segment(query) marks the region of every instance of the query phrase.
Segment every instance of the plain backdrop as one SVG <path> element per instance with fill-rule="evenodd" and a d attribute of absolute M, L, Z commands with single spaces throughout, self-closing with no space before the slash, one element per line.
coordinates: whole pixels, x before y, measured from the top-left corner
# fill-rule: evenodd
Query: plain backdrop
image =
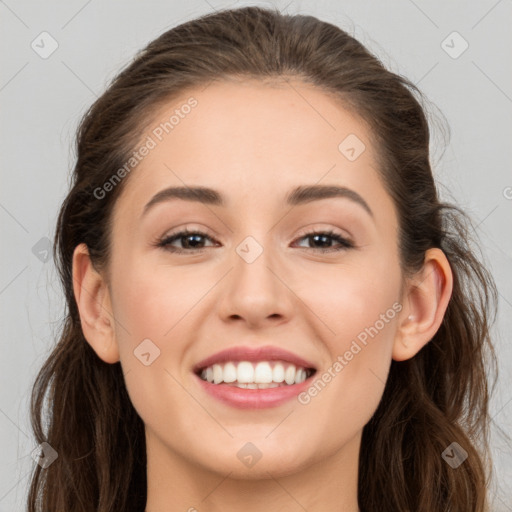
<path fill-rule="evenodd" d="M 70 0 L 66 2 L 0 0 L 0 39 L 1 165 L 0 208 L 1 237 L 0 290 L 1 337 L 0 364 L 0 512 L 23 511 L 35 445 L 29 424 L 28 407 L 33 379 L 56 340 L 56 331 L 64 312 L 64 303 L 50 252 L 57 212 L 68 188 L 68 175 L 74 164 L 73 136 L 81 114 L 105 89 L 109 81 L 147 43 L 171 27 L 216 9 L 246 5 L 276 5 L 288 13 L 311 14 L 346 29 L 379 57 L 388 68 L 413 80 L 447 119 L 452 135 L 448 145 L 434 125 L 432 137 L 432 162 L 445 199 L 453 199 L 472 215 L 485 257 L 495 277 L 500 293 L 499 315 L 494 330 L 501 375 L 491 403 L 495 476 L 492 486 L 493 511 L 512 511 L 512 449 L 499 430 L 510 432 L 512 413 L 512 268 L 512 30 L 512 4 L 511 0 L 459 1 L 396 0 L 385 2 L 350 0 L 233 3 L 212 0 L 128 1 Z"/>

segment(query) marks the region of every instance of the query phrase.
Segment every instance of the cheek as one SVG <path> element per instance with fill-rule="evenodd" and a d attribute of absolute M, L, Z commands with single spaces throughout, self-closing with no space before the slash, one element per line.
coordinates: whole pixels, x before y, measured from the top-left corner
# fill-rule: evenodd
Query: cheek
<path fill-rule="evenodd" d="M 373 326 L 379 331 L 379 339 L 387 337 L 398 309 L 397 303 L 400 295 L 400 270 L 396 262 L 391 262 L 387 265 L 376 262 L 363 265 L 354 265 L 340 266 L 335 269 L 327 267 L 314 274 L 316 279 L 310 279 L 308 287 L 303 289 L 299 295 L 307 300 L 307 305 L 325 325 L 327 338 L 332 340 L 332 348 L 338 350 L 344 350 L 351 340 L 359 338 L 363 341 L 369 328 L 376 338 Z"/>
<path fill-rule="evenodd" d="M 123 319 L 123 324 L 134 340 L 145 337 L 163 340 L 171 335 L 166 335 L 193 306 L 199 302 L 207 287 L 207 283 L 196 272 L 189 275 L 179 267 L 173 268 L 160 265 L 155 266 L 142 263 L 133 266 L 125 272 L 129 278 L 118 277 L 114 287 L 116 291 L 114 309 L 115 316 Z M 121 336 L 127 332 L 120 332 Z"/>
<path fill-rule="evenodd" d="M 311 386 L 301 397 L 301 403 L 314 409 L 314 417 L 326 422 L 329 437 L 337 438 L 339 425 L 347 425 L 346 434 L 352 433 L 366 424 L 374 413 L 382 396 L 390 365 L 393 342 L 396 330 L 396 319 L 401 307 L 399 296 L 400 270 L 389 265 L 384 273 L 384 266 L 377 265 L 372 267 L 345 269 L 338 276 L 317 280 L 309 295 L 308 305 L 323 322 L 317 323 L 325 335 L 322 340 L 328 350 L 328 361 Z"/>
<path fill-rule="evenodd" d="M 152 426 L 167 425 L 171 418 L 178 423 L 180 416 L 178 412 L 189 406 L 190 397 L 178 383 L 183 380 L 179 370 L 193 324 L 193 316 L 186 316 L 199 301 L 207 284 L 195 274 L 184 276 L 182 269 L 159 265 L 135 264 L 128 266 L 125 261 L 124 269 L 120 267 L 112 277 L 112 284 L 115 291 L 113 303 L 114 314 L 116 318 L 116 337 L 119 347 L 122 366 L 128 393 L 134 407 L 145 423 Z"/>
<path fill-rule="evenodd" d="M 374 411 L 381 397 L 389 369 L 396 330 L 396 319 L 403 306 L 399 303 L 400 295 L 401 272 L 397 261 L 380 256 L 359 264 L 348 265 L 323 273 L 316 274 L 308 293 L 303 295 L 307 298 L 307 305 L 321 321 L 316 323 L 323 334 L 322 340 L 328 352 L 327 368 L 317 377 L 325 383 L 325 393 L 321 384 L 311 393 L 319 395 L 319 413 L 323 406 L 329 409 L 328 404 L 343 399 L 337 407 L 340 415 L 353 414 L 363 426 Z"/>
<path fill-rule="evenodd" d="M 354 267 L 341 269 L 336 273 L 321 277 L 310 290 L 307 304 L 322 321 L 315 321 L 323 334 L 322 341 L 328 351 L 328 359 L 312 384 L 298 397 L 305 415 L 315 418 L 315 422 L 325 426 L 312 434 L 311 446 L 322 446 L 324 456 L 337 450 L 340 444 L 349 439 L 364 427 L 375 412 L 382 397 L 389 369 L 397 315 L 401 308 L 398 302 L 400 277 L 399 267 L 387 266 L 377 264 L 358 268 Z"/>

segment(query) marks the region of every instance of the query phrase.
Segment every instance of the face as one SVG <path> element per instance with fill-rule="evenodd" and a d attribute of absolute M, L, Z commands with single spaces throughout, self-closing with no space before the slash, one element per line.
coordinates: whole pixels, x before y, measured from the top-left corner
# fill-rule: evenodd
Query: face
<path fill-rule="evenodd" d="M 141 139 L 150 149 L 130 175 L 114 209 L 109 294 L 115 325 L 115 336 L 130 398 L 146 426 L 148 454 L 170 467 L 179 460 L 200 469 L 247 478 L 291 474 L 337 454 L 356 455 L 362 429 L 379 405 L 392 357 L 392 347 L 401 305 L 402 276 L 399 264 L 396 211 L 377 171 L 377 158 L 365 125 L 325 92 L 298 81 L 271 86 L 257 81 L 217 83 L 189 91 L 160 110 Z M 226 349 L 239 350 L 227 355 L 214 376 L 231 374 L 223 364 L 232 361 L 239 381 L 247 376 L 238 363 L 245 360 L 259 374 L 282 380 L 280 365 L 286 374 L 295 359 L 298 383 L 263 389 L 244 389 L 223 383 L 205 383 L 196 372 L 198 364 Z M 154 196 L 169 187 L 212 188 L 221 200 L 193 195 L 188 197 Z M 338 194 L 320 195 L 318 188 L 339 186 Z M 308 195 L 293 193 L 297 187 L 318 187 Z M 300 360 L 309 371 L 301 384 Z M 161 127 L 174 115 L 171 129 Z M 251 468 L 250 456 L 262 458 Z"/>

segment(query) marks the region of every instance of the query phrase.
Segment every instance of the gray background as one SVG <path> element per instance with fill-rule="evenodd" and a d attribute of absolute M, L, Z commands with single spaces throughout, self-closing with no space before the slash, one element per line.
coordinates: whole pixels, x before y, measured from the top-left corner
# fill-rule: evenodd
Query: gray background
<path fill-rule="evenodd" d="M 511 432 L 512 404 L 512 348 L 509 334 L 512 329 L 512 170 L 512 53 L 512 4 L 511 0 L 467 2 L 457 1 L 395 0 L 391 2 L 350 1 L 232 2 L 197 0 L 184 5 L 177 1 L 101 2 L 97 0 L 57 2 L 0 0 L 1 74 L 0 78 L 1 124 L 1 154 L 0 218 L 2 233 L 0 275 L 1 354 L 0 365 L 0 512 L 23 510 L 35 446 L 28 423 L 28 406 L 32 382 L 53 343 L 64 305 L 52 260 L 44 261 L 47 238 L 52 240 L 57 212 L 68 188 L 68 173 L 74 163 L 73 138 L 78 119 L 125 63 L 144 45 L 174 25 L 219 8 L 247 5 L 276 5 L 289 13 L 308 13 L 342 27 L 370 48 L 391 70 L 405 75 L 418 85 L 445 116 L 453 135 L 446 149 L 439 130 L 434 126 L 432 159 L 445 199 L 454 199 L 473 216 L 485 256 L 495 276 L 500 292 L 499 318 L 494 330 L 501 377 L 492 400 L 494 476 L 492 487 L 493 511 L 512 511 L 512 449 L 499 430 Z M 30 45 L 39 43 L 39 51 L 50 48 L 49 36 L 38 36 L 45 30 L 57 41 L 58 49 L 44 60 Z M 469 46 L 461 55 L 457 55 L 464 48 L 465 40 Z"/>

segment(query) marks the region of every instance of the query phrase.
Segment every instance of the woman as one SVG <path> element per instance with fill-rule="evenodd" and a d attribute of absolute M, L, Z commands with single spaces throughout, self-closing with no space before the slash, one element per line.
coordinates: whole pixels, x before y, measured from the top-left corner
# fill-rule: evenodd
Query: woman
<path fill-rule="evenodd" d="M 59 214 L 54 251 L 69 308 L 61 339 L 43 367 L 33 388 L 32 419 L 37 442 L 47 444 L 59 455 L 49 464 L 35 467 L 29 499 L 29 510 L 118 511 L 230 510 L 387 511 L 488 511 L 488 390 L 486 356 L 495 357 L 488 333 L 497 293 L 492 278 L 470 249 L 464 213 L 438 199 L 429 161 L 429 127 L 412 82 L 389 71 L 356 40 L 337 27 L 308 16 L 286 16 L 270 10 L 250 7 L 220 12 L 180 25 L 151 42 L 117 78 L 89 110 L 79 127 L 73 184 Z M 42 418 L 46 391 L 51 401 L 49 426 L 45 431 Z"/>

